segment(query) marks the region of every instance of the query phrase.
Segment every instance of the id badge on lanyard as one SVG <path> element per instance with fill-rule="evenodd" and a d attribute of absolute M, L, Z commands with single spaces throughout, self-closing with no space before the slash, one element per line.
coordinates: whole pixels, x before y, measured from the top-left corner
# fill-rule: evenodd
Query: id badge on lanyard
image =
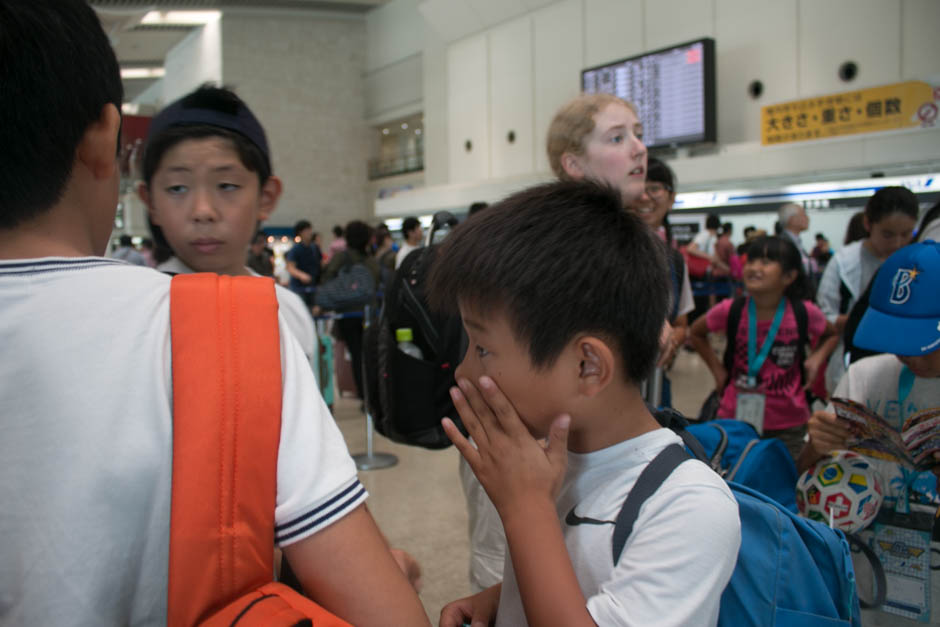
<path fill-rule="evenodd" d="M 749 299 L 748 310 L 748 366 L 747 387 L 738 387 L 736 407 L 736 419 L 746 422 L 755 428 L 759 435 L 763 435 L 765 414 L 766 396 L 758 391 L 757 375 L 769 353 L 783 318 L 786 304 L 784 299 L 780 300 L 768 333 L 758 353 L 757 348 L 757 317 L 756 308 L 753 299 Z"/>

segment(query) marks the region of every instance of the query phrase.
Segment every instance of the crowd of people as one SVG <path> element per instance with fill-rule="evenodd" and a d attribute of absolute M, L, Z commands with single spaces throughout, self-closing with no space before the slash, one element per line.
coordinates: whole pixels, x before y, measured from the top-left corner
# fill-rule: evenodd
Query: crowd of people
<path fill-rule="evenodd" d="M 719 417 L 749 422 L 761 438 L 782 440 L 801 470 L 848 444 L 849 430 L 826 402 L 831 395 L 863 403 L 896 429 L 914 412 L 940 407 L 940 230 L 937 206 L 921 217 L 916 197 L 906 188 L 883 187 L 864 206 L 861 238 L 833 253 L 824 240 L 808 254 L 800 238 L 809 221 L 801 205 L 781 206 L 779 235 L 749 233 L 739 261 L 730 226 L 711 214 L 683 256 L 668 222 L 678 184 L 666 162 L 648 157 L 635 106 L 610 94 L 585 94 L 562 106 L 549 125 L 546 148 L 555 181 L 520 191 L 466 218 L 442 242 L 427 280 L 428 300 L 435 310 L 460 313 L 468 345 L 450 393 L 465 430 L 446 418 L 442 426 L 458 450 L 471 527 L 470 577 L 475 593 L 444 606 L 439 625 L 715 625 L 744 540 L 737 500 L 725 480 L 703 462 L 690 458 L 677 466 L 639 510 L 623 551 L 610 559 L 614 525 L 626 497 L 654 458 L 684 443 L 647 402 L 643 385 L 658 368 L 667 372 L 681 347 L 690 342 L 713 374 Z M 115 53 L 94 12 L 81 0 L 11 0 L 0 8 L 0 118 L 8 120 L 0 189 L 0 339 L 8 358 L 0 362 L 0 406 L 3 423 L 0 533 L 0 624 L 164 624 L 167 619 L 175 408 L 169 300 L 174 276 L 208 272 L 232 277 L 271 276 L 272 260 L 259 226 L 275 212 L 282 190 L 262 123 L 233 91 L 205 85 L 167 106 L 154 117 L 144 144 L 138 195 L 146 206 L 153 242 L 169 256 L 149 264 L 126 239 L 106 258 L 117 203 L 122 89 Z M 366 507 L 367 493 L 316 382 L 318 292 L 360 265 L 379 291 L 424 237 L 419 220 L 407 217 L 397 251 L 389 230 L 354 220 L 337 230 L 325 254 L 310 221 L 295 224 L 296 243 L 285 256 L 289 286 L 271 286 L 278 305 L 280 423 L 272 536 L 304 594 L 352 625 L 429 625 L 415 588 L 420 570 L 406 551 L 390 547 Z M 914 473 L 882 460 L 877 465 L 888 489 L 886 509 L 901 501 L 935 514 L 940 500 L 934 473 Z M 743 295 L 718 301 L 692 323 L 691 259 L 703 259 L 717 276 L 741 272 Z M 350 315 L 336 320 L 361 375 L 362 320 Z M 721 362 L 709 339 L 724 333 L 736 348 Z M 830 374 L 820 402 L 805 395 L 824 371 Z M 855 360 L 855 347 L 880 354 Z M 226 385 L 208 372 L 204 385 Z M 827 261 L 816 287 L 817 261 Z"/>

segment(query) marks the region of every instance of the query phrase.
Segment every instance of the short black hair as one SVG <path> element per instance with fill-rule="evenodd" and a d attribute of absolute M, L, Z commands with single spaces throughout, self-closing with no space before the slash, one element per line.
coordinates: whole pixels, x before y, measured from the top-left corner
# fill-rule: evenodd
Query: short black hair
<path fill-rule="evenodd" d="M 344 232 L 343 227 L 339 225 L 335 225 L 332 230 L 333 234 L 338 238 L 338 237 L 342 237 Z"/>
<path fill-rule="evenodd" d="M 402 224 L 402 233 L 406 236 L 412 231 L 421 225 L 418 219 L 414 217 L 409 217 L 405 218 Z"/>
<path fill-rule="evenodd" d="M 518 340 L 528 346 L 530 360 L 535 368 L 550 368 L 569 341 L 584 331 L 604 338 L 621 358 L 626 379 L 638 385 L 651 371 L 659 350 L 659 339 L 669 300 L 665 243 L 633 214 L 622 210 L 621 196 L 616 190 L 590 182 L 566 182 L 548 183 L 516 193 L 456 227 L 441 246 L 428 279 L 429 302 L 433 309 L 456 312 L 459 299 L 475 308 L 504 311 Z"/>
<path fill-rule="evenodd" d="M 748 225 L 743 229 L 743 233 L 746 238 L 750 233 L 757 231 L 756 227 L 752 225 Z"/>
<path fill-rule="evenodd" d="M 864 223 L 865 211 L 858 211 L 852 215 L 847 225 L 844 237 L 843 244 L 847 245 L 865 238 L 869 235 Z"/>
<path fill-rule="evenodd" d="M 488 207 L 489 203 L 482 201 L 476 201 L 471 204 L 468 209 L 468 217 L 473 215 L 478 212 Z"/>
<path fill-rule="evenodd" d="M 646 180 L 661 183 L 670 193 L 676 190 L 676 179 L 673 170 L 663 161 L 655 157 L 649 156 L 647 164 L 647 171 Z"/>
<path fill-rule="evenodd" d="M 805 300 L 814 298 L 812 285 L 805 271 L 800 252 L 794 243 L 787 237 L 775 235 L 755 238 L 747 247 L 747 260 L 764 259 L 780 263 L 784 273 L 796 271 L 798 275 L 785 292 L 785 296 L 792 300 Z"/>
<path fill-rule="evenodd" d="M 879 189 L 866 203 L 864 211 L 869 224 L 873 225 L 891 214 L 900 212 L 909 216 L 916 220 L 919 212 L 919 206 L 915 194 L 905 187 L 892 186 Z"/>
<path fill-rule="evenodd" d="M 305 219 L 301 219 L 295 223 L 293 228 L 294 236 L 297 237 L 306 229 L 311 228 L 312 230 L 312 226 L 311 222 Z"/>
<path fill-rule="evenodd" d="M 733 232 L 733 224 L 730 222 L 726 222 L 722 224 L 721 229 L 721 233 L 724 234 L 729 234 Z"/>
<path fill-rule="evenodd" d="M 123 98 L 123 87 L 115 54 L 96 14 L 84 0 L 3 0 L 0 4 L 0 160 L 0 228 L 8 229 L 35 218 L 59 202 L 70 179 L 78 145 L 90 125 L 100 119 L 103 107 L 110 103 L 120 109 Z"/>
<path fill-rule="evenodd" d="M 353 220 L 348 223 L 345 228 L 345 236 L 347 248 L 358 251 L 365 254 L 372 235 L 372 228 L 364 222 L 359 220 Z"/>
<path fill-rule="evenodd" d="M 709 213 L 706 218 L 706 222 L 705 223 L 706 229 L 719 229 L 721 226 L 721 222 L 720 218 L 717 214 L 713 213 Z"/>
<path fill-rule="evenodd" d="M 122 234 L 119 238 L 119 246 L 132 246 L 133 244 L 132 237 L 128 234 Z"/>

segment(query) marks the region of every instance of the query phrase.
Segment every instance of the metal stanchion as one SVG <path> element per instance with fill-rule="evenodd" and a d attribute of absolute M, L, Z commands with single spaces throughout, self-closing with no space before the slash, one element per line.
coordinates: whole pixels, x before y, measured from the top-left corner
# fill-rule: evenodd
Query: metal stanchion
<path fill-rule="evenodd" d="M 398 463 L 398 459 L 395 455 L 387 453 L 376 453 L 373 448 L 374 432 L 374 425 L 372 416 L 368 409 L 369 405 L 367 396 L 368 392 L 366 384 L 367 378 L 365 372 L 365 360 L 361 358 L 363 391 L 363 400 L 366 410 L 365 414 L 366 420 L 366 452 L 352 455 L 358 470 L 372 470 L 392 467 Z M 366 306 L 363 312 L 363 329 L 368 329 L 371 324 L 370 317 L 370 308 Z"/>

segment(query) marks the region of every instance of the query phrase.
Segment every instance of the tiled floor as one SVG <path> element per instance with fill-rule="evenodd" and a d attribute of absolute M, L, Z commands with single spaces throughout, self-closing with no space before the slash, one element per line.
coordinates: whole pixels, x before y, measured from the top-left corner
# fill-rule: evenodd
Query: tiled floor
<path fill-rule="evenodd" d="M 360 478 L 370 493 L 369 506 L 378 523 L 393 545 L 411 552 L 422 565 L 424 573 L 421 597 L 432 624 L 436 624 L 441 609 L 446 603 L 471 593 L 467 576 L 469 552 L 465 503 L 458 475 L 458 453 L 453 447 L 438 451 L 398 445 L 376 434 L 374 440 L 374 451 L 397 455 L 398 463 L 390 468 L 360 472 Z M 698 355 L 682 351 L 670 372 L 675 407 L 687 415 L 695 415 L 712 386 L 711 375 Z M 365 420 L 358 400 L 344 398 L 337 401 L 334 413 L 352 454 L 366 452 Z"/>

